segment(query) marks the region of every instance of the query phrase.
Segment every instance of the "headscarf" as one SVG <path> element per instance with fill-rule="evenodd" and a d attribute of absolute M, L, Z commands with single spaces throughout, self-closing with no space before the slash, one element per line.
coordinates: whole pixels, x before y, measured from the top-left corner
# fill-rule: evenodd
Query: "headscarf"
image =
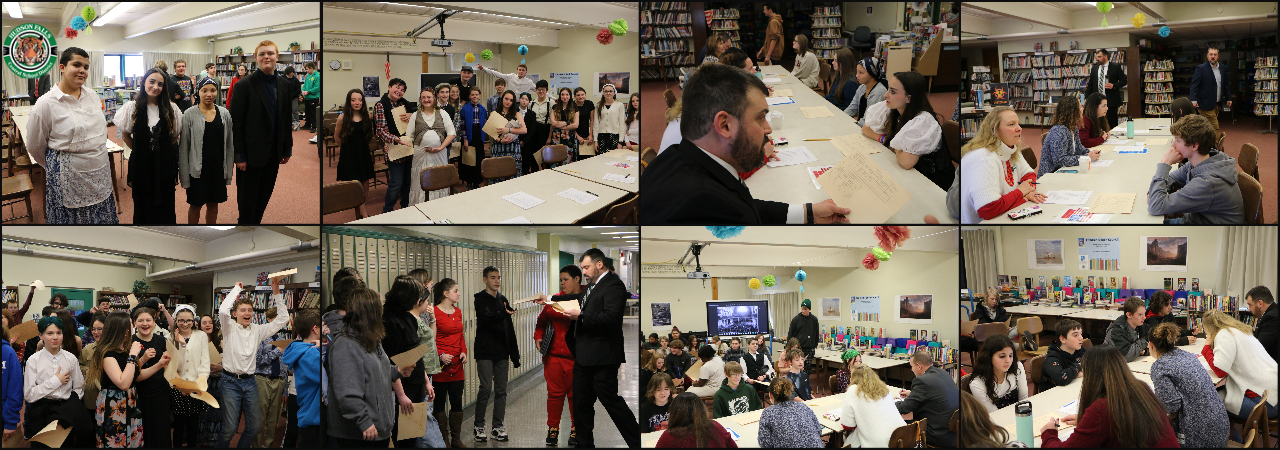
<path fill-rule="evenodd" d="M 208 84 L 212 84 L 220 88 L 219 84 L 214 78 L 206 76 L 200 79 L 197 83 L 195 90 L 198 92 L 204 85 Z"/>
<path fill-rule="evenodd" d="M 878 58 L 872 57 L 867 57 L 858 62 L 869 75 L 879 83 L 883 85 L 887 86 L 887 80 L 883 71 L 883 65 Z"/>

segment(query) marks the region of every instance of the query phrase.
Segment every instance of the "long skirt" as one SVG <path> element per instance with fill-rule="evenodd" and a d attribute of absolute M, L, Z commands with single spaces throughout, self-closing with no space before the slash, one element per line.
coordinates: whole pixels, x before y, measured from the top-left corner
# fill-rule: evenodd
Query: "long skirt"
<path fill-rule="evenodd" d="M 98 448 L 137 448 L 143 446 L 143 431 L 141 411 L 138 404 L 138 395 L 133 387 L 125 391 L 114 389 L 104 389 L 99 392 L 96 409 L 95 418 L 97 424 L 96 431 L 96 440 Z"/>
<path fill-rule="evenodd" d="M 612 133 L 597 133 L 597 155 L 616 149 L 619 145 L 620 141 L 620 135 Z"/>
<path fill-rule="evenodd" d="M 516 167 L 516 175 L 511 177 L 496 178 L 490 181 L 495 182 L 502 182 L 520 176 L 522 169 L 522 163 L 521 144 L 518 139 L 510 143 L 499 143 L 496 141 L 491 142 L 491 157 L 495 158 L 499 157 L 510 156 L 514 158 Z"/>
<path fill-rule="evenodd" d="M 69 208 L 64 206 L 65 200 L 62 195 L 64 181 L 60 175 L 65 170 L 70 170 L 67 162 L 68 156 L 53 148 L 48 148 L 47 153 L 47 177 L 45 193 L 45 218 L 47 224 L 118 224 L 114 190 L 105 200 L 93 205 L 76 208 Z M 104 171 L 107 175 L 106 184 L 111 185 L 110 171 Z"/>
<path fill-rule="evenodd" d="M 218 438 L 221 433 L 224 418 L 222 411 L 218 408 L 210 408 L 198 414 L 198 437 L 197 441 L 200 446 L 209 447 L 216 446 Z M 221 376 L 211 376 L 208 379 L 208 392 L 215 398 L 221 398 L 219 385 Z"/>

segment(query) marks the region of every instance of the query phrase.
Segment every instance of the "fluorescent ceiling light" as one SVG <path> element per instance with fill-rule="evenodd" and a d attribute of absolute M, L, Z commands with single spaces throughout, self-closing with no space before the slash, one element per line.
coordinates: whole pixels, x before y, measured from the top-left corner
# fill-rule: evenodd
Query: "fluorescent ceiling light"
<path fill-rule="evenodd" d="M 11 18 L 18 19 L 22 19 L 23 17 L 20 7 L 19 2 L 4 2 L 5 9 L 7 10 Z"/>
<path fill-rule="evenodd" d="M 605 232 L 599 233 L 603 235 L 620 234 L 638 234 L 638 232 L 633 231 L 629 231 L 627 232 Z"/>
<path fill-rule="evenodd" d="M 621 226 L 583 226 L 582 228 L 586 229 L 593 228 L 614 228 L 623 227 Z"/>
<path fill-rule="evenodd" d="M 103 26 L 109 23 L 138 4 L 140 2 L 121 2 L 105 14 L 103 14 L 92 24 L 96 26 Z"/>
<path fill-rule="evenodd" d="M 228 10 L 197 18 L 164 27 L 163 29 L 169 29 L 197 21 L 209 19 L 216 16 L 232 12 L 238 10 L 259 5 L 265 2 L 259 2 L 242 6 Z"/>
<path fill-rule="evenodd" d="M 636 240 L 630 240 L 628 241 L 624 241 L 627 242 L 639 242 Z"/>
<path fill-rule="evenodd" d="M 206 227 L 222 231 L 230 230 L 235 228 L 235 226 L 206 226 Z"/>

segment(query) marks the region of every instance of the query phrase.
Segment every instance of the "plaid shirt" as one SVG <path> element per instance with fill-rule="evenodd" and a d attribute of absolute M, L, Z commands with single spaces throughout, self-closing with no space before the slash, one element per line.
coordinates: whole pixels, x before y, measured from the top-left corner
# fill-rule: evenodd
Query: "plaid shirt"
<path fill-rule="evenodd" d="M 501 100 L 502 92 L 498 92 L 486 100 L 486 109 L 489 111 L 496 111 Z"/>
<path fill-rule="evenodd" d="M 393 135 L 387 126 L 387 115 L 391 112 L 387 111 L 384 111 L 383 104 L 379 102 L 374 105 L 374 117 L 375 133 L 379 140 L 380 140 L 387 144 L 394 143 L 398 137 Z"/>
<path fill-rule="evenodd" d="M 285 367 L 281 360 L 282 354 L 279 348 L 272 344 L 274 338 L 268 337 L 261 342 L 257 351 L 256 360 L 256 367 L 255 374 L 274 377 L 286 376 Z"/>

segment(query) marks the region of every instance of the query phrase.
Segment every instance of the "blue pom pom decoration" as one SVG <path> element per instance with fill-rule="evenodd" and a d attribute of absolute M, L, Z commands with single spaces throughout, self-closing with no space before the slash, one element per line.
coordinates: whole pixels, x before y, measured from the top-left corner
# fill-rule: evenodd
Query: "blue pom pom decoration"
<path fill-rule="evenodd" d="M 705 226 L 716 237 L 720 239 L 726 239 L 738 236 L 747 227 L 743 226 Z"/>
<path fill-rule="evenodd" d="M 83 30 L 88 26 L 88 22 L 84 18 L 80 16 L 76 16 L 71 20 L 70 27 L 78 31 Z"/>
<path fill-rule="evenodd" d="M 526 64 L 526 62 L 524 58 L 522 58 L 521 63 L 522 64 Z"/>
<path fill-rule="evenodd" d="M 804 281 L 806 277 L 806 273 L 802 270 L 798 270 L 795 275 L 795 279 L 798 281 L 802 282 Z"/>
<path fill-rule="evenodd" d="M 518 48 L 518 53 L 521 55 L 526 55 L 528 52 L 528 47 L 525 45 L 520 45 Z"/>
<path fill-rule="evenodd" d="M 1167 26 L 1163 26 L 1159 29 L 1158 34 L 1162 37 L 1167 37 L 1170 35 L 1171 31 L 1169 27 Z"/>

